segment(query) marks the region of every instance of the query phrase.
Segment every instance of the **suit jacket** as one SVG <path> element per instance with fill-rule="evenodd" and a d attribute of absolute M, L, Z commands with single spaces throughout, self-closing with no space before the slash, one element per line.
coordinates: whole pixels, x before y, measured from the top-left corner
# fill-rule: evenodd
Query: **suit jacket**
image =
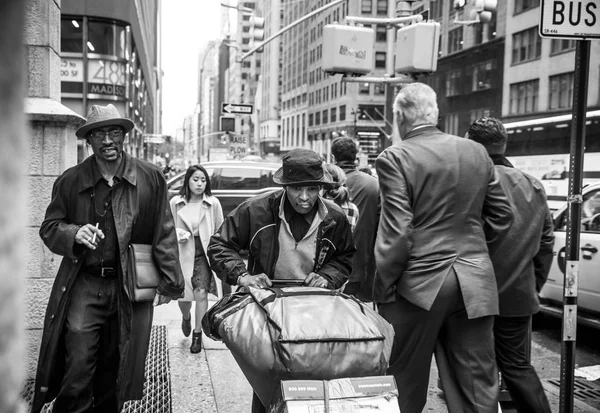
<path fill-rule="evenodd" d="M 373 301 L 373 280 L 375 272 L 375 265 L 374 248 L 379 218 L 379 185 L 376 178 L 356 169 L 354 163 L 341 162 L 337 165 L 343 168 L 347 178 L 346 182 L 350 195 L 350 199 L 357 207 L 359 211 L 359 217 L 353 234 L 356 248 L 352 264 L 352 271 L 349 278 L 349 282 L 361 282 L 361 287 L 358 293 L 358 298 L 367 301 Z"/>
<path fill-rule="evenodd" d="M 468 317 L 473 318 L 498 314 L 498 293 L 492 265 L 486 243 L 486 238 L 492 241 L 508 230 L 512 221 L 512 213 L 508 200 L 497 179 L 492 162 L 483 146 L 472 141 L 443 133 L 433 126 L 426 126 L 410 131 L 398 146 L 389 147 L 377 158 L 376 167 L 379 178 L 381 195 L 381 214 L 375 249 L 377 271 L 374 288 L 375 302 L 393 302 L 397 294 L 426 310 L 430 309 L 446 277 L 452 269 L 456 272 Z"/>
<path fill-rule="evenodd" d="M 554 239 L 552 218 L 548 206 L 544 188 L 538 180 L 513 167 L 505 158 L 494 160 L 497 175 L 511 205 L 514 215 L 514 221 L 509 231 L 488 245 L 498 285 L 501 316 L 526 316 L 536 313 L 539 309 L 538 293 L 547 279 L 553 257 L 553 249 Z"/>

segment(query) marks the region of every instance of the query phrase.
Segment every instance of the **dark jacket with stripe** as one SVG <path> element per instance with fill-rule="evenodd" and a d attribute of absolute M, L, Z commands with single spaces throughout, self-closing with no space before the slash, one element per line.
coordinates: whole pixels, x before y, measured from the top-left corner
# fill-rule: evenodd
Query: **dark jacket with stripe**
<path fill-rule="evenodd" d="M 251 274 L 265 273 L 271 280 L 276 278 L 274 271 L 279 252 L 278 237 L 281 220 L 278 215 L 280 204 L 285 191 L 279 190 L 251 198 L 241 204 L 226 217 L 221 227 L 212 237 L 207 251 L 211 267 L 220 279 L 232 285 L 236 284 L 238 277 L 247 271 Z M 323 200 L 328 210 L 327 214 L 318 229 L 314 266 L 313 270 L 329 282 L 329 288 L 338 289 L 347 281 L 351 268 L 352 259 L 355 249 L 350 225 L 343 211 L 331 201 Z M 249 251 L 248 264 L 247 268 L 240 254 L 241 249 Z"/>

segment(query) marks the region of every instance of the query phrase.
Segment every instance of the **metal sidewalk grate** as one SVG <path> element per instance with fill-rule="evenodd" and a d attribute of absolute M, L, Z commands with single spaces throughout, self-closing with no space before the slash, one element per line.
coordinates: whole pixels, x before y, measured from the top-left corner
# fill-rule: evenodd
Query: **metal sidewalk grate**
<path fill-rule="evenodd" d="M 145 373 L 146 380 L 144 384 L 143 397 L 140 401 L 132 401 L 125 403 L 121 413 L 171 413 L 171 382 L 167 343 L 167 330 L 166 326 L 153 326 L 152 328 L 148 353 L 146 360 Z M 26 383 L 22 393 L 23 400 L 30 406 L 33 398 L 34 386 L 33 379 Z M 51 413 L 53 402 L 46 405 L 41 413 Z"/>
<path fill-rule="evenodd" d="M 574 385 L 574 396 L 579 399 L 583 401 L 600 401 L 600 388 L 596 385 L 595 385 L 584 379 L 579 378 L 575 378 Z M 560 379 L 548 379 L 547 382 L 557 387 L 560 387 Z"/>

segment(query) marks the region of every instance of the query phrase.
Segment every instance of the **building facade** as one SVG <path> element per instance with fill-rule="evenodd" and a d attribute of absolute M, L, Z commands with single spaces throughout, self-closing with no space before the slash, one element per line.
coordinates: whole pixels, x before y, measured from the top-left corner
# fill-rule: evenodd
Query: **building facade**
<path fill-rule="evenodd" d="M 101 2 L 89 0 L 63 0 L 61 12 L 61 102 L 76 113 L 86 116 L 89 108 L 95 104 L 105 105 L 110 103 L 116 106 L 120 113 L 134 122 L 135 127 L 129 134 L 124 148 L 134 156 L 151 160 L 154 144 L 147 144 L 142 137 L 146 134 L 160 134 L 161 94 L 160 31 L 160 0 L 137 1 L 108 0 Z M 79 162 L 88 155 L 86 146 L 79 141 L 78 156 Z"/>

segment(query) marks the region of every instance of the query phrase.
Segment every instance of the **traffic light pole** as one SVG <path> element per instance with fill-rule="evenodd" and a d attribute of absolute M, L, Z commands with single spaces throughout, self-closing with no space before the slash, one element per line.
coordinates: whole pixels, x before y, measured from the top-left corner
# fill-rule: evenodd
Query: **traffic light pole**
<path fill-rule="evenodd" d="M 321 7 L 322 8 L 317 9 L 303 17 L 291 23 L 287 26 L 274 34 L 250 50 L 239 58 L 238 63 L 241 62 L 262 48 L 276 38 L 280 36 L 289 30 L 298 25 L 320 13 L 332 7 L 341 4 L 347 0 L 334 0 L 334 1 Z"/>

